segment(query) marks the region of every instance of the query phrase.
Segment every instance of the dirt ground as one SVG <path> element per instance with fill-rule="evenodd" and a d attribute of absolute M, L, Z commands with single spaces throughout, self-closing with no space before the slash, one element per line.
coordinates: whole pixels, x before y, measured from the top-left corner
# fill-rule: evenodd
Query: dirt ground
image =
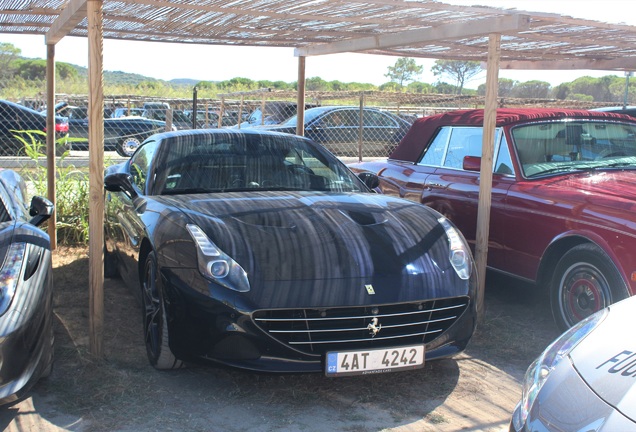
<path fill-rule="evenodd" d="M 401 431 L 506 431 L 512 411 L 520 396 L 520 382 L 528 365 L 558 333 L 543 296 L 518 281 L 488 274 L 485 318 L 466 351 L 456 358 L 430 362 L 421 370 L 379 375 L 327 379 L 323 374 L 287 375 L 268 375 L 215 367 L 192 367 L 170 372 L 157 372 L 147 363 L 142 337 L 140 308 L 121 280 L 107 279 L 105 285 L 105 359 L 94 359 L 89 352 L 88 323 L 88 267 L 87 248 L 62 248 L 54 253 L 56 336 L 56 360 L 52 375 L 34 388 L 29 398 L 11 407 L 0 408 L 0 428 L 9 431 L 118 431 L 122 432 L 167 431 Z"/>

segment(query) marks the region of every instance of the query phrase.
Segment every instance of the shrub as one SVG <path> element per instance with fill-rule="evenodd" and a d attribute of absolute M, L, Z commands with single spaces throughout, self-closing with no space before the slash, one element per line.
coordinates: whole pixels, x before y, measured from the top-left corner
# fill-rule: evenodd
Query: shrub
<path fill-rule="evenodd" d="M 59 244 L 74 245 L 88 243 L 88 235 L 89 183 L 87 173 L 80 170 L 72 165 L 58 168 L 56 179 L 56 197 L 57 239 Z M 47 196 L 47 168 L 39 163 L 41 159 L 45 159 L 44 144 L 32 134 L 27 134 L 31 137 L 30 141 L 24 138 L 25 150 L 28 157 L 36 162 L 35 167 L 23 171 L 22 175 L 32 189 L 34 194 L 43 196 Z M 61 157 L 63 161 L 69 152 L 65 152 Z"/>

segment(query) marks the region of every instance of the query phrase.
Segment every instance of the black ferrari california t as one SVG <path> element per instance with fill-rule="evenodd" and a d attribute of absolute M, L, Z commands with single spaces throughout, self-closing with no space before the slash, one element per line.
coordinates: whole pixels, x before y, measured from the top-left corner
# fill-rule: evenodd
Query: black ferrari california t
<path fill-rule="evenodd" d="M 475 329 L 477 282 L 472 256 L 464 238 L 448 220 L 430 208 L 401 199 L 373 193 L 378 177 L 367 173 L 356 176 L 332 154 L 311 140 L 293 135 L 255 130 L 216 129 L 169 132 L 149 137 L 128 161 L 106 169 L 105 275 L 120 275 L 132 288 L 142 303 L 145 342 L 150 363 L 158 369 L 172 369 L 191 361 L 209 361 L 249 369 L 274 372 L 322 371 L 330 376 L 385 372 L 422 367 L 425 360 L 454 355 L 465 348 Z"/>
<path fill-rule="evenodd" d="M 41 197 L 33 197 L 29 209 L 26 204 L 26 184 L 20 176 L 12 170 L 0 169 L 0 374 L 0 405 L 11 404 L 21 399 L 36 382 L 50 373 L 53 359 L 53 309 L 52 305 L 53 287 L 51 253 L 49 236 L 37 227 L 49 218 L 53 211 L 52 203 Z"/>

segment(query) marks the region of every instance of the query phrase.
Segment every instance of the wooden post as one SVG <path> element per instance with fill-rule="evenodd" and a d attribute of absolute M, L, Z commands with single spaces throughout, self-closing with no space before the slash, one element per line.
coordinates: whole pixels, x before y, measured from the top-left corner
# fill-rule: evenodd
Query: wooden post
<path fill-rule="evenodd" d="M 479 322 L 483 322 L 484 312 L 484 297 L 487 261 L 492 188 L 494 145 L 496 118 L 499 62 L 501 47 L 500 48 L 501 34 L 490 34 L 487 67 L 486 93 L 484 111 L 484 121 L 482 145 L 482 154 L 480 170 L 479 200 L 478 207 L 475 258 L 479 281 L 478 295 L 476 302 Z"/>
<path fill-rule="evenodd" d="M 261 125 L 264 125 L 264 123 L 266 115 L 266 104 L 265 93 L 262 93 L 261 100 Z"/>
<path fill-rule="evenodd" d="M 241 94 L 240 106 L 239 104 L 238 121 L 238 129 L 242 128 L 241 127 L 242 120 L 242 116 L 244 100 L 244 96 L 242 95 Z"/>
<path fill-rule="evenodd" d="M 56 158 L 55 107 L 55 44 L 47 44 L 47 68 L 46 72 L 47 90 L 46 146 L 47 166 L 47 197 L 55 206 L 56 202 Z M 51 217 L 48 221 L 48 232 L 50 239 L 51 249 L 55 250 L 57 246 L 56 225 L 56 211 L 54 211 Z"/>
<path fill-rule="evenodd" d="M 222 121 L 225 111 L 225 99 L 226 98 L 222 97 L 220 106 L 218 122 L 218 128 L 221 128 L 222 126 Z M 239 119 L 239 125 L 240 123 L 240 117 Z"/>
<path fill-rule="evenodd" d="M 300 136 L 304 136 L 304 129 L 305 107 L 305 89 L 306 57 L 301 55 L 298 59 L 298 69 L 297 92 L 297 119 L 296 134 Z"/>
<path fill-rule="evenodd" d="M 173 120 L 173 109 L 166 109 L 165 116 L 165 130 L 166 132 L 172 130 Z"/>
<path fill-rule="evenodd" d="M 89 300 L 90 304 L 89 317 L 89 338 L 91 354 L 97 357 L 103 357 L 104 299 L 103 293 L 104 277 L 104 234 L 103 230 L 104 222 L 104 128 L 103 59 L 103 0 L 87 0 L 87 10 L 89 54 L 88 66 L 89 84 L 89 212 L 89 287 L 90 291 Z"/>

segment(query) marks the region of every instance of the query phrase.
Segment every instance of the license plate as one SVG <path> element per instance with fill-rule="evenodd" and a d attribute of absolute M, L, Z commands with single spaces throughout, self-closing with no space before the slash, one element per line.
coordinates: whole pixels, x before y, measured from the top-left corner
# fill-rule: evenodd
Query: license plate
<path fill-rule="evenodd" d="M 385 349 L 335 352 L 328 352 L 326 356 L 326 376 L 335 377 L 343 376 L 392 372 L 397 370 L 421 368 L 424 364 L 424 345 L 414 345 L 416 346 L 397 347 Z"/>

